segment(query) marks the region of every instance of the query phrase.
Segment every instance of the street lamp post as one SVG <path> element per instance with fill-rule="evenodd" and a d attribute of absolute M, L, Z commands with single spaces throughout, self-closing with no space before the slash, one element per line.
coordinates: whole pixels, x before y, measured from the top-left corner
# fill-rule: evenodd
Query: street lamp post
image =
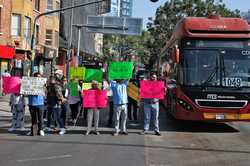
<path fill-rule="evenodd" d="M 75 5 L 73 4 L 72 6 L 59 9 L 55 10 L 52 10 L 47 12 L 41 13 L 35 17 L 33 25 L 33 30 L 31 40 L 31 46 L 32 58 L 31 73 L 33 73 L 33 68 L 35 55 L 34 48 L 36 44 L 35 41 L 36 28 L 36 24 L 38 19 L 43 16 L 48 15 L 55 13 L 56 13 L 67 10 L 75 8 L 82 7 L 94 4 L 103 2 L 104 1 L 108 1 L 106 0 L 97 0 L 99 1 L 94 1 L 86 3 L 78 4 L 80 5 Z M 66 62 L 69 63 L 69 60 Z"/>

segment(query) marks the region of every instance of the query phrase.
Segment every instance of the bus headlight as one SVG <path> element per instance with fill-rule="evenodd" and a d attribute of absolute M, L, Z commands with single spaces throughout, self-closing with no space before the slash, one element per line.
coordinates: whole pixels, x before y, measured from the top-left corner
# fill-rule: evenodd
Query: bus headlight
<path fill-rule="evenodd" d="M 193 111 L 192 112 L 194 111 L 193 107 L 183 100 L 182 99 L 178 99 L 178 103 L 185 109 L 189 111 Z"/>

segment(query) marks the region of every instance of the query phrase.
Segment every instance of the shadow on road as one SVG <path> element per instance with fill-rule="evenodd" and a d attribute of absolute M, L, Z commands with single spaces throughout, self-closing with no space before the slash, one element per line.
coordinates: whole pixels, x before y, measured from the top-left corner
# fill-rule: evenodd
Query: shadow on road
<path fill-rule="evenodd" d="M 224 133 L 239 132 L 238 130 L 230 126 L 225 123 L 205 122 L 191 121 L 186 121 L 178 120 L 174 119 L 172 115 L 169 113 L 162 107 L 161 106 L 160 117 L 160 127 L 161 131 L 183 132 L 193 132 L 212 133 Z"/>

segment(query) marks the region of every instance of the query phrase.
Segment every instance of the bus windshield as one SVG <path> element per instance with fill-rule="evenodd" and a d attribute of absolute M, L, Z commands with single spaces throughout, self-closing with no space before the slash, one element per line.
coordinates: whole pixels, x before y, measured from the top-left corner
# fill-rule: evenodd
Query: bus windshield
<path fill-rule="evenodd" d="M 243 55 L 241 51 L 237 50 L 237 51 L 230 50 L 226 51 L 212 50 L 194 50 L 186 49 L 183 54 L 183 62 L 184 85 L 191 86 L 203 86 L 201 85 L 210 86 L 236 87 L 250 87 L 250 55 Z"/>
<path fill-rule="evenodd" d="M 209 79 L 210 73 L 215 73 L 212 75 L 215 75 L 209 82 L 210 85 L 216 85 L 218 84 L 219 76 L 219 53 L 218 51 L 206 50 L 185 50 L 184 53 L 184 59 L 183 63 L 184 73 L 184 83 L 185 85 L 194 86 L 201 85 Z"/>

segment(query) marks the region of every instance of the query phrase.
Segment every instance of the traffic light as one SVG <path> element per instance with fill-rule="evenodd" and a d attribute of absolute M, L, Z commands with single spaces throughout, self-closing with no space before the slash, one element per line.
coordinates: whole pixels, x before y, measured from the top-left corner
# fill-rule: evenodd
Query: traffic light
<path fill-rule="evenodd" d="M 149 0 L 152 2 L 157 2 L 159 0 Z"/>

